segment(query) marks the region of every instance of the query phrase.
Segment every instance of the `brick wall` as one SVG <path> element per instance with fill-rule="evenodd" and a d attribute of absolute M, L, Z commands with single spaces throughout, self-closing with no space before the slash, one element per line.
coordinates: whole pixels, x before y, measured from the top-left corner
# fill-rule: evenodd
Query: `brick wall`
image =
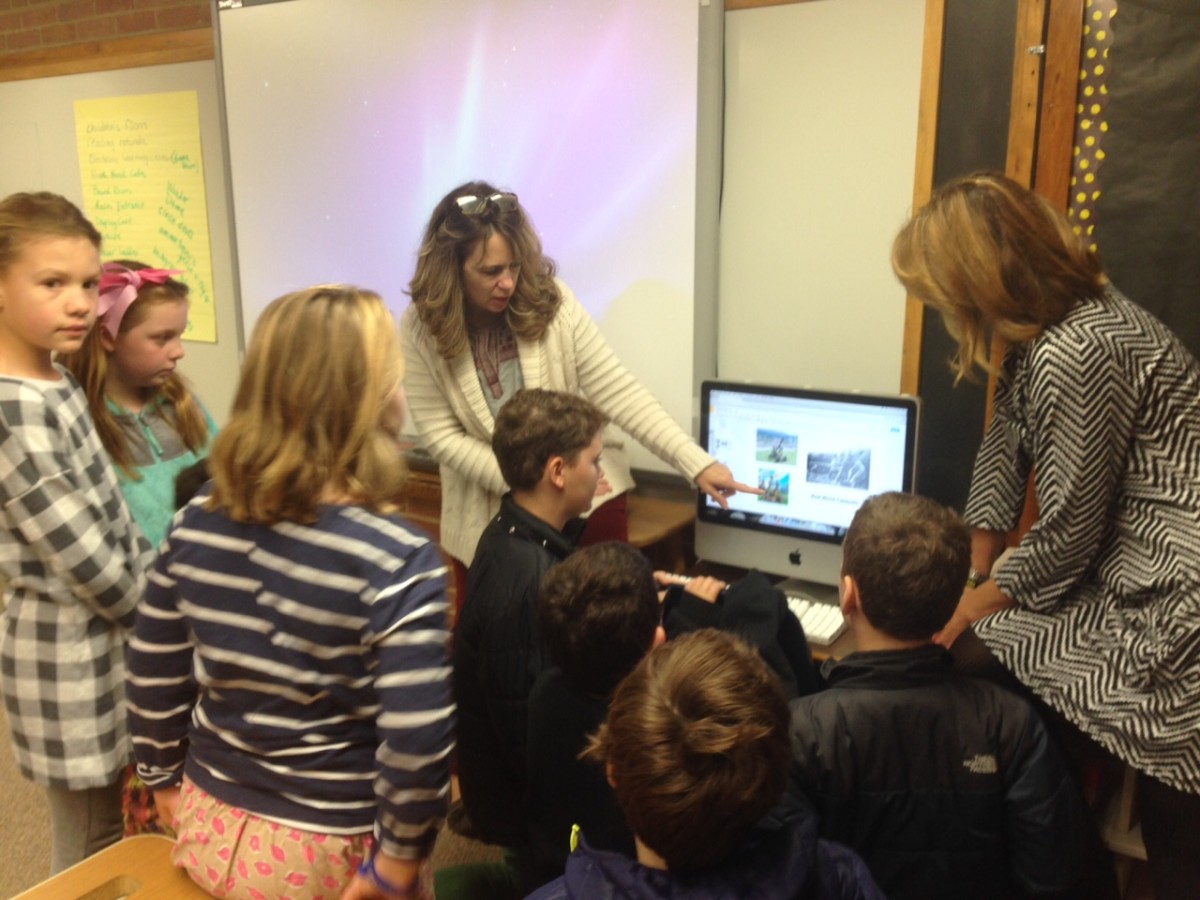
<path fill-rule="evenodd" d="M 209 0 L 48 0 L 0 0 L 0 54 L 24 53 L 68 46 L 83 42 L 132 37 L 207 27 L 211 25 Z"/>

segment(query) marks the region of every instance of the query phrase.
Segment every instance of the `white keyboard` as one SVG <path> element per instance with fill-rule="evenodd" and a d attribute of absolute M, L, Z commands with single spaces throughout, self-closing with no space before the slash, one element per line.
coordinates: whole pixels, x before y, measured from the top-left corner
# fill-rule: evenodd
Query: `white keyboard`
<path fill-rule="evenodd" d="M 847 627 L 840 609 L 837 605 L 820 601 L 805 595 L 785 593 L 789 608 L 800 622 L 807 638 L 810 642 L 825 645 L 831 645 Z"/>

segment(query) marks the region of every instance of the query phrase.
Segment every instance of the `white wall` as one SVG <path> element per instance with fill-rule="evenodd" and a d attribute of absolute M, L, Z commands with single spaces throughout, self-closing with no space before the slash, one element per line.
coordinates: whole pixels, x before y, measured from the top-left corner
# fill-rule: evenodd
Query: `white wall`
<path fill-rule="evenodd" d="M 726 13 L 725 171 L 721 225 L 717 372 L 722 379 L 881 392 L 898 392 L 905 296 L 889 268 L 890 243 L 910 210 L 914 179 L 924 0 L 821 0 Z"/>
<path fill-rule="evenodd" d="M 17 191 L 50 190 L 61 194 L 82 207 L 82 187 L 76 139 L 74 100 L 177 91 L 197 91 L 209 225 L 217 335 L 217 343 L 185 342 L 186 355 L 180 367 L 219 424 L 224 422 L 235 394 L 240 360 L 226 189 L 226 163 L 221 131 L 215 63 L 206 61 L 0 83 L 0 197 Z"/>
<path fill-rule="evenodd" d="M 721 378 L 891 392 L 898 389 L 904 303 L 888 264 L 890 241 L 909 211 L 913 178 L 924 0 L 819 0 L 810 2 L 725 13 L 726 103 L 719 288 L 717 373 Z M 219 421 L 223 421 L 235 390 L 239 360 L 225 185 L 226 161 L 219 137 L 213 62 L 0 84 L 0 182 L 7 191 L 45 186 L 78 201 L 81 195 L 74 141 L 73 99 L 196 88 L 200 98 L 218 322 L 218 344 L 189 343 L 184 368 Z M 653 329 L 666 356 L 686 335 L 667 327 Z"/>

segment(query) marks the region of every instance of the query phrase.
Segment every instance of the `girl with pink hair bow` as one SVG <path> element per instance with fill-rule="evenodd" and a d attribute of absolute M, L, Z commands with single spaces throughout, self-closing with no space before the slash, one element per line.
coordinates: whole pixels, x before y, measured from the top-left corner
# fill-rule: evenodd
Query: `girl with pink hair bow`
<path fill-rule="evenodd" d="M 185 353 L 181 338 L 187 326 L 188 286 L 174 278 L 180 271 L 156 269 L 134 261 L 105 262 L 100 279 L 96 324 L 79 349 L 60 360 L 76 376 L 84 390 L 96 430 L 115 467 L 118 482 L 135 521 L 155 548 L 163 541 L 176 508 L 175 479 L 181 471 L 201 463 L 217 430 L 211 417 L 176 370 Z M 126 776 L 122 802 L 126 835 L 160 830 L 152 801 L 130 767 Z"/>
<path fill-rule="evenodd" d="M 172 277 L 180 271 L 155 269 L 134 261 L 105 262 L 100 283 L 97 325 L 79 350 L 62 360 L 82 384 L 101 440 L 116 466 L 121 487 L 135 519 L 153 546 L 161 544 L 175 510 L 175 479 L 179 472 L 203 459 L 216 429 L 212 419 L 176 369 L 185 352 L 182 339 L 188 321 L 188 286 Z"/>

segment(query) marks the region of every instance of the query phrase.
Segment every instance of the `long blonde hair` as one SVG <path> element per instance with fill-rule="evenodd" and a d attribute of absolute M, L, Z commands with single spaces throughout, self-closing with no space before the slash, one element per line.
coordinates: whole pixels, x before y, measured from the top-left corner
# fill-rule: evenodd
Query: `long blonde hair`
<path fill-rule="evenodd" d="M 515 195 L 505 193 L 485 182 L 469 182 L 454 189 L 437 204 L 428 224 L 419 251 L 416 271 L 408 287 L 418 318 L 436 341 L 440 356 L 451 360 L 467 349 L 468 339 L 465 309 L 466 297 L 462 268 L 473 251 L 494 234 L 500 234 L 510 242 L 514 257 L 521 267 L 515 291 L 504 316 L 513 333 L 532 342 L 541 339 L 561 304 L 561 296 L 554 278 L 556 267 L 554 261 L 543 253 L 541 242 Z M 507 202 L 481 202 L 479 212 L 466 214 L 457 201 L 462 197 L 486 198 L 501 195 Z"/>
<path fill-rule="evenodd" d="M 140 480 L 128 436 L 106 400 L 109 353 L 103 346 L 101 334 L 104 324 L 98 320 L 79 349 L 61 357 L 59 361 L 72 372 L 80 383 L 87 397 L 90 411 L 103 446 L 117 466 L 131 479 Z M 162 386 L 153 391 L 151 395 L 161 395 L 173 409 L 174 427 L 185 446 L 197 454 L 206 447 L 209 439 L 209 427 L 204 413 L 185 380 L 174 371 Z M 153 307 L 174 302 L 187 302 L 189 289 L 185 283 L 169 278 L 160 284 L 144 282 L 121 320 L 117 334 L 124 333 L 142 323 Z M 150 268 L 143 263 L 128 260 L 112 261 L 133 271 Z"/>
<path fill-rule="evenodd" d="M 209 505 L 238 521 L 272 524 L 282 521 L 309 522 L 315 520 L 319 503 L 330 495 L 383 512 L 393 512 L 405 476 L 400 453 L 393 433 L 400 425 L 387 419 L 404 371 L 394 321 L 378 293 L 344 285 L 323 285 L 289 294 L 274 300 L 259 318 L 244 363 L 231 417 L 215 441 L 210 459 L 214 486 Z"/>
<path fill-rule="evenodd" d="M 898 278 L 912 296 L 939 311 L 959 349 L 950 364 L 958 380 L 971 376 L 976 366 L 991 372 L 989 346 L 992 335 L 1014 345 L 1034 340 L 1045 328 L 1060 321 L 1079 301 L 1100 295 L 1107 281 L 1100 260 L 1073 231 L 1069 222 L 1043 198 L 1000 173 L 979 172 L 953 180 L 938 189 L 901 230 L 893 243 L 892 266 Z"/>

